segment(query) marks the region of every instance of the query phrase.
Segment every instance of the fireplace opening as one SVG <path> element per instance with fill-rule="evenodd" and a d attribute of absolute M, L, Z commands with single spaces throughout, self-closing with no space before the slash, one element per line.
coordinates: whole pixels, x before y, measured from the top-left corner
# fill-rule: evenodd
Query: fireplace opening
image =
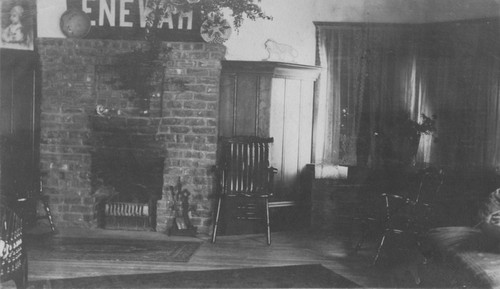
<path fill-rule="evenodd" d="M 154 157 L 143 152 L 126 149 L 102 149 L 92 154 L 91 159 L 92 191 L 95 198 L 96 217 L 98 226 L 105 229 L 156 230 L 156 202 L 161 199 L 163 183 L 164 157 Z"/>

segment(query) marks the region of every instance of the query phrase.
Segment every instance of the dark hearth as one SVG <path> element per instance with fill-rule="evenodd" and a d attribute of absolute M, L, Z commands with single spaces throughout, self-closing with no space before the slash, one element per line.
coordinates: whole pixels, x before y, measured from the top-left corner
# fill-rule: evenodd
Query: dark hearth
<path fill-rule="evenodd" d="M 119 229 L 135 229 L 139 230 L 148 229 L 156 230 L 156 203 L 161 197 L 162 192 L 164 159 L 156 157 L 147 157 L 142 153 L 135 153 L 129 150 L 101 151 L 93 154 L 91 159 L 92 187 L 96 202 L 96 213 L 98 226 L 102 228 Z"/>
<path fill-rule="evenodd" d="M 148 157 L 130 151 L 124 150 L 112 152 L 110 150 L 106 152 L 92 153 L 91 166 L 93 192 L 99 192 L 110 195 L 108 200 L 118 202 L 138 202 L 143 203 L 147 202 L 152 198 L 160 199 L 162 192 L 164 159 Z M 105 193 L 106 190 L 110 192 Z"/>
<path fill-rule="evenodd" d="M 140 230 L 149 229 L 156 230 L 157 201 L 162 198 L 163 180 L 165 153 L 161 145 L 155 138 L 156 130 L 152 130 L 151 119 L 132 117 L 121 117 L 117 116 L 109 118 L 94 116 L 91 117 L 92 129 L 93 151 L 91 155 L 91 178 L 92 190 L 95 200 L 95 211 L 97 219 L 97 225 L 102 228 L 113 229 L 129 229 Z"/>

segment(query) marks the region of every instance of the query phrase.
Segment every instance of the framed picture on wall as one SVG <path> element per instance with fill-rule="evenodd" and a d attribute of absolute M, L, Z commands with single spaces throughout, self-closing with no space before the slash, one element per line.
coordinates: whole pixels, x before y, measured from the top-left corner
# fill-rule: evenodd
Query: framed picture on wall
<path fill-rule="evenodd" d="M 33 44 L 35 31 L 36 1 L 28 0 L 0 0 L 1 8 L 0 19 L 1 23 L 0 48 L 5 48 L 27 50 L 33 50 L 34 46 Z"/>

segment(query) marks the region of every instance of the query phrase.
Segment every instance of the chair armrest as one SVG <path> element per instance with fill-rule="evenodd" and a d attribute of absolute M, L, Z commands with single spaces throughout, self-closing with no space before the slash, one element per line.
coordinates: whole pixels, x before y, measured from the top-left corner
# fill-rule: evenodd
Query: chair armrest
<path fill-rule="evenodd" d="M 384 198 L 385 204 L 385 219 L 388 220 L 392 218 L 392 216 L 399 214 L 400 211 L 409 206 L 413 206 L 413 202 L 408 198 L 404 196 L 392 194 L 384 193 L 380 195 L 380 196 Z M 398 203 L 394 204 L 390 200 L 399 201 Z"/>
<path fill-rule="evenodd" d="M 277 174 L 277 169 L 273 167 L 269 167 L 268 169 L 269 175 L 269 179 L 271 183 L 271 187 L 273 185 L 274 177 L 275 174 Z"/>
<path fill-rule="evenodd" d="M 401 200 L 405 202 L 406 203 L 412 203 L 413 201 L 409 198 L 404 196 L 392 194 L 384 193 L 380 195 L 388 200 L 391 198 Z"/>
<path fill-rule="evenodd" d="M 222 168 L 218 165 L 216 164 L 211 167 L 211 170 L 215 177 L 215 181 L 216 191 L 220 192 L 222 190 L 223 186 L 222 181 L 223 183 L 223 179 L 222 176 L 223 172 Z"/>

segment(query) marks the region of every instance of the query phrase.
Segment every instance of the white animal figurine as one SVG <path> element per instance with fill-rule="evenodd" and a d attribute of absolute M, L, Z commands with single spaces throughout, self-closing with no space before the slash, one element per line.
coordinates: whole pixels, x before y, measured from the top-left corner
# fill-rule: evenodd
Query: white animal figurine
<path fill-rule="evenodd" d="M 265 43 L 265 48 L 268 53 L 268 57 L 264 60 L 269 61 L 290 62 L 295 63 L 298 56 L 298 51 L 289 45 L 277 42 L 269 38 Z"/>

